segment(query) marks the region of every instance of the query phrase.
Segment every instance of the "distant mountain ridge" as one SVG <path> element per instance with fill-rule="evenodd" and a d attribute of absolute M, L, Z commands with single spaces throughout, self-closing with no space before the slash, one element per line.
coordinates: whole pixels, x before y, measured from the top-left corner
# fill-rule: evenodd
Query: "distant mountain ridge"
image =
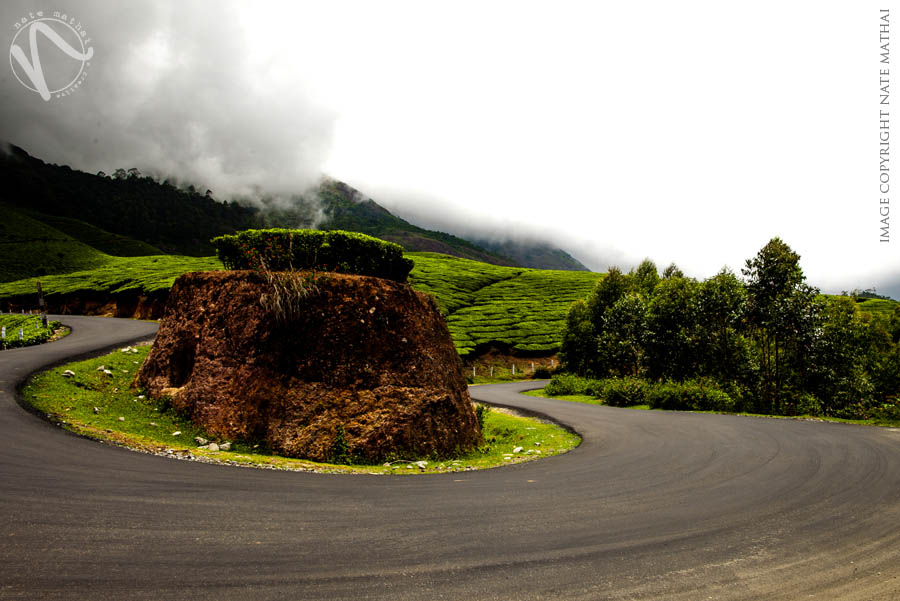
<path fill-rule="evenodd" d="M 54 219 L 53 225 L 63 230 L 81 227 L 78 222 L 143 243 L 147 254 L 158 249 L 164 253 L 200 256 L 215 254 L 209 240 L 216 236 L 244 229 L 264 227 L 317 227 L 321 229 L 342 229 L 364 233 L 397 243 L 409 251 L 436 252 L 502 266 L 548 269 L 587 270 L 579 262 L 563 251 L 544 243 L 481 243 L 450 234 L 418 227 L 393 214 L 359 191 L 340 181 L 324 178 L 312 195 L 294 197 L 288 206 L 263 197 L 260 201 L 264 207 L 217 201 L 209 190 L 202 194 L 192 186 L 182 189 L 169 182 L 140 174 L 137 169 L 118 169 L 111 177 L 101 173 L 94 175 L 41 161 L 15 145 L 5 153 L 0 152 L 0 201 L 22 209 L 39 212 Z M 141 252 L 139 244 L 131 245 L 130 253 Z M 112 237 L 107 242 L 114 245 L 121 243 Z"/>
<path fill-rule="evenodd" d="M 510 258 L 527 267 L 535 267 L 539 264 L 541 269 L 548 269 L 572 271 L 592 271 L 565 251 L 544 242 L 536 241 L 526 242 L 510 240 L 499 241 L 481 240 L 475 239 L 475 243 L 491 252 Z"/>
<path fill-rule="evenodd" d="M 413 225 L 393 214 L 370 198 L 365 197 L 361 192 L 342 182 L 325 178 L 317 191 L 326 219 L 317 226 L 321 229 L 340 229 L 360 232 L 399 244 L 409 251 L 436 252 L 502 266 L 524 266 L 498 253 L 491 252 L 467 240 L 447 233 L 429 230 Z"/>

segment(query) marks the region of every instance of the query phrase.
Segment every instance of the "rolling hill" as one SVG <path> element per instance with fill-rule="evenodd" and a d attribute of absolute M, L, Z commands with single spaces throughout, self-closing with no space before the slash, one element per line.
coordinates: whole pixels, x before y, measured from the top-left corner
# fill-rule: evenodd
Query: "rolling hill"
<path fill-rule="evenodd" d="M 4 278 L 0 286 L 0 309 L 37 309 L 36 281 L 40 280 L 48 302 L 53 310 L 67 310 L 108 312 L 123 302 L 129 310 L 146 298 L 159 309 L 175 279 L 185 272 L 222 269 L 217 258 L 167 255 L 139 256 L 115 256 L 101 252 L 88 244 L 88 240 L 107 241 L 108 233 L 67 220 L 60 222 L 86 241 L 79 240 L 37 219 L 41 215 L 4 206 L 2 210 L 4 226 L 0 240 L 8 250 L 2 262 Z M 458 351 L 462 357 L 495 348 L 520 355 L 549 355 L 558 349 L 562 325 L 571 302 L 587 295 L 593 285 L 603 275 L 586 272 L 549 271 L 497 265 L 431 252 L 405 253 L 416 264 L 408 280 L 414 288 L 434 295 L 446 319 Z M 129 247 L 122 239 L 116 239 L 119 246 Z"/>
<path fill-rule="evenodd" d="M 526 243 L 509 246 L 494 245 L 489 249 L 457 236 L 416 226 L 394 215 L 359 191 L 339 181 L 324 177 L 317 189 L 294 197 L 289 204 L 264 196 L 252 203 L 218 202 L 209 189 L 203 193 L 191 186 L 180 187 L 166 180 L 143 175 L 136 169 L 117 169 L 111 177 L 101 173 L 94 175 L 44 162 L 13 145 L 8 153 L 0 153 L 0 178 L 5 184 L 0 190 L 0 202 L 23 211 L 34 211 L 44 215 L 43 221 L 78 239 L 89 238 L 94 248 L 115 256 L 137 256 L 163 253 L 207 257 L 215 252 L 208 241 L 215 236 L 255 227 L 311 227 L 356 231 L 398 243 L 409 251 L 437 252 L 498 265 L 544 268 L 579 269 L 585 268 L 563 251 L 541 243 Z M 104 232 L 102 239 L 97 232 L 89 231 L 90 225 Z"/>

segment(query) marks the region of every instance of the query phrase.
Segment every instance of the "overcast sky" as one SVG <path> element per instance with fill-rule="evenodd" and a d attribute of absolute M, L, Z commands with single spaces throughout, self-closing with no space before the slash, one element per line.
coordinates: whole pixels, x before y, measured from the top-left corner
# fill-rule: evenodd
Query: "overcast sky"
<path fill-rule="evenodd" d="M 88 33 L 94 51 L 82 85 L 67 96 L 46 101 L 17 81 L 11 61 L 0 77 L 0 137 L 43 159 L 90 171 L 130 167 L 171 175 L 211 188 L 219 199 L 263 190 L 281 195 L 304 190 L 323 172 L 350 183 L 399 215 L 424 226 L 499 236 L 545 236 L 598 272 L 613 263 L 628 268 L 648 255 L 662 267 L 673 261 L 694 277 L 708 278 L 726 264 L 736 271 L 773 236 L 781 236 L 800 256 L 810 282 L 828 291 L 876 286 L 900 299 L 900 192 L 892 200 L 891 243 L 879 243 L 879 8 L 892 8 L 900 41 L 900 2 L 616 2 L 327 2 L 119 1 L 4 1 L 0 10 L 6 48 L 13 42 L 15 21 L 39 9 L 67 11 Z M 40 38 L 46 68 L 73 64 L 54 45 Z"/>

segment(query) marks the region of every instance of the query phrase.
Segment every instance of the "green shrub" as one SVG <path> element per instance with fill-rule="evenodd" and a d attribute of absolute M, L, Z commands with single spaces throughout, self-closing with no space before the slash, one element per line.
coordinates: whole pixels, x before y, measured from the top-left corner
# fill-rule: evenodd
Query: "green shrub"
<path fill-rule="evenodd" d="M 551 369 L 545 366 L 538 366 L 534 371 L 532 375 L 533 379 L 548 379 L 552 377 L 553 373 Z"/>
<path fill-rule="evenodd" d="M 596 398 L 602 398 L 605 396 L 607 388 L 606 386 L 607 380 L 587 379 L 582 383 L 582 394 L 593 396 Z"/>
<path fill-rule="evenodd" d="M 476 417 L 480 430 L 484 433 L 485 425 L 485 421 L 487 413 L 489 413 L 490 409 L 484 405 L 478 404 L 475 409 Z"/>
<path fill-rule="evenodd" d="M 691 380 L 684 382 L 664 382 L 651 387 L 647 395 L 647 402 L 653 408 L 669 410 L 698 411 L 712 411 L 733 412 L 736 406 L 732 398 L 725 392 L 706 381 L 700 380 Z"/>
<path fill-rule="evenodd" d="M 895 398 L 888 398 L 884 402 L 874 403 L 871 409 L 871 417 L 877 420 L 900 422 L 900 401 Z"/>
<path fill-rule="evenodd" d="M 595 394 L 604 399 L 607 405 L 618 407 L 626 407 L 644 404 L 647 398 L 648 386 L 646 381 L 640 378 L 630 377 L 612 378 L 601 381 L 597 381 L 600 387 Z"/>
<path fill-rule="evenodd" d="M 588 384 L 589 380 L 581 377 L 569 374 L 556 374 L 552 376 L 551 380 L 544 389 L 545 393 L 551 396 L 574 395 L 585 394 L 585 389 Z"/>
<path fill-rule="evenodd" d="M 338 230 L 328 231 L 276 229 L 262 230 L 248 230 L 232 235 L 225 235 L 212 239 L 219 257 L 227 269 L 251 269 L 276 271 L 312 269 L 379 277 L 404 282 L 413 266 L 412 260 L 403 257 L 402 246 L 359 233 Z"/>
<path fill-rule="evenodd" d="M 335 434 L 330 451 L 330 462 L 336 464 L 343 464 L 348 465 L 352 464 L 352 457 L 348 443 L 346 439 L 345 430 L 343 425 L 338 425 Z"/>
<path fill-rule="evenodd" d="M 812 394 L 805 393 L 798 396 L 796 400 L 796 415 L 823 416 L 823 408 L 821 402 Z"/>

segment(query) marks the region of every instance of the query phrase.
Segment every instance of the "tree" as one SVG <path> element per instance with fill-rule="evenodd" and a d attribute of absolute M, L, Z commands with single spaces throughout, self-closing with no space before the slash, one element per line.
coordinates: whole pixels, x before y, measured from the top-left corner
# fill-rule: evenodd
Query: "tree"
<path fill-rule="evenodd" d="M 597 362 L 596 335 L 587 304 L 584 300 L 579 300 L 572 305 L 567 314 L 566 321 L 563 331 L 559 356 L 562 363 L 568 371 L 583 375 L 594 375 L 594 367 Z"/>
<path fill-rule="evenodd" d="M 603 326 L 597 339 L 597 351 L 599 362 L 596 371 L 602 378 L 611 375 L 620 376 L 638 376 L 643 372 L 644 362 L 644 336 L 646 329 L 646 306 L 642 296 L 632 292 L 621 297 L 605 311 L 603 318 Z"/>
<path fill-rule="evenodd" d="M 603 318 L 606 310 L 610 308 L 632 288 L 630 276 L 623 274 L 618 267 L 613 266 L 609 268 L 607 275 L 597 283 L 587 302 L 590 318 L 598 335 L 603 329 Z"/>
<path fill-rule="evenodd" d="M 747 307 L 747 291 L 742 282 L 728 268 L 723 268 L 717 275 L 704 281 L 700 286 L 698 303 L 699 324 L 702 338 L 700 345 L 702 370 L 722 383 L 744 379 L 748 370 L 748 357 L 746 340 L 743 335 L 744 329 L 744 320 Z"/>
<path fill-rule="evenodd" d="M 679 277 L 684 277 L 684 274 L 680 268 L 673 262 L 668 266 L 664 269 L 662 277 L 665 279 Z"/>
<path fill-rule="evenodd" d="M 809 358 L 809 389 L 820 399 L 825 415 L 838 415 L 851 404 L 870 399 L 874 388 L 868 375 L 866 367 L 868 352 L 868 326 L 861 318 L 856 302 L 848 297 L 830 300 L 824 307 L 822 327 L 817 337 L 814 352 Z"/>
<path fill-rule="evenodd" d="M 801 376 L 805 357 L 811 352 L 815 329 L 820 323 L 821 304 L 817 302 L 818 290 L 805 284 L 805 277 L 799 265 L 799 255 L 777 237 L 769 241 L 753 259 L 748 259 L 742 272 L 745 277 L 748 296 L 747 316 L 755 341 L 760 363 L 760 408 L 767 412 L 777 411 L 784 400 L 781 395 L 787 390 L 797 392 L 797 381 Z"/>
<path fill-rule="evenodd" d="M 606 377 L 612 372 L 633 371 L 638 348 L 631 333 L 642 321 L 630 313 L 635 307 L 632 301 L 620 304 L 633 290 L 632 276 L 623 274 L 617 267 L 610 267 L 608 274 L 597 284 L 585 303 L 575 303 L 569 311 L 563 333 L 562 358 L 567 369 L 581 375 L 600 377 Z"/>
<path fill-rule="evenodd" d="M 697 375 L 700 352 L 698 285 L 694 280 L 682 277 L 670 277 L 661 281 L 648 305 L 647 316 L 647 331 L 645 336 L 646 362 L 648 376 L 653 379 L 663 379 L 684 380 Z"/>
<path fill-rule="evenodd" d="M 631 276 L 634 289 L 647 298 L 651 296 L 660 279 L 655 263 L 647 257 L 641 262 L 639 266 L 631 271 L 629 275 Z"/>

